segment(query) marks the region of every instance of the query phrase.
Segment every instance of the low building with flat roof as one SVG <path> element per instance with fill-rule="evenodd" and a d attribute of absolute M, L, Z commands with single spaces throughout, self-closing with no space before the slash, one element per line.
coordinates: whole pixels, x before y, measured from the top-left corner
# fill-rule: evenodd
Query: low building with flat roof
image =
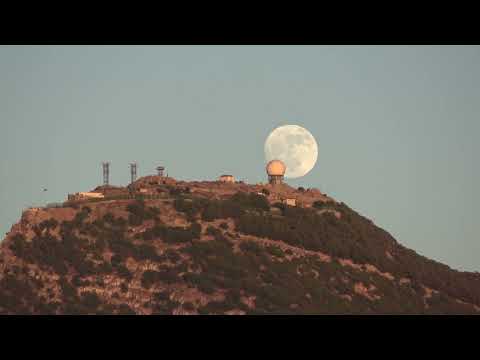
<path fill-rule="evenodd" d="M 296 206 L 296 199 L 294 198 L 286 198 L 282 200 L 282 203 L 286 205 L 292 206 Z"/>
<path fill-rule="evenodd" d="M 98 199 L 106 197 L 104 195 L 104 194 L 97 192 L 77 192 L 79 193 L 72 194 L 68 194 L 68 201 L 75 201 L 91 199 Z"/>
<path fill-rule="evenodd" d="M 234 175 L 221 175 L 219 178 L 219 180 L 220 182 L 233 183 L 235 182 L 235 180 L 233 176 Z"/>

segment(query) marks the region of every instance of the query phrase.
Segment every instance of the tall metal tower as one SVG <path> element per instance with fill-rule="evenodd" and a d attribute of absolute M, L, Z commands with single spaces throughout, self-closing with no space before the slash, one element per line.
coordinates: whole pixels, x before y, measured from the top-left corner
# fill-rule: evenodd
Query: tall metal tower
<path fill-rule="evenodd" d="M 104 162 L 102 163 L 103 171 L 103 181 L 104 185 L 109 185 L 109 167 L 110 163 L 108 162 Z"/>
<path fill-rule="evenodd" d="M 156 168 L 158 172 L 158 176 L 163 177 L 163 172 L 165 168 L 163 166 L 159 166 Z"/>
<path fill-rule="evenodd" d="M 131 179 L 131 183 L 132 183 L 136 180 L 137 176 L 137 163 L 135 162 L 131 163 L 130 164 Z"/>

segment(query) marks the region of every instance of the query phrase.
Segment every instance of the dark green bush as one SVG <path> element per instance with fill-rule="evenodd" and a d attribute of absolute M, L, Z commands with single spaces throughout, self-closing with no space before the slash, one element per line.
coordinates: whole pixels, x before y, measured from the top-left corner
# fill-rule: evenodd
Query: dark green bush
<path fill-rule="evenodd" d="M 126 293 L 128 290 L 128 285 L 127 287 L 126 283 L 122 283 L 120 286 L 120 289 L 122 293 Z"/>
<path fill-rule="evenodd" d="M 172 262 L 177 262 L 181 260 L 181 257 L 178 252 L 172 249 L 167 249 L 165 252 L 165 254 L 166 258 Z"/>
<path fill-rule="evenodd" d="M 251 252 L 258 255 L 264 252 L 263 248 L 259 244 L 253 241 L 242 241 L 239 246 L 241 250 L 247 252 Z"/>
<path fill-rule="evenodd" d="M 267 246 L 266 248 L 267 252 L 274 256 L 281 258 L 283 258 L 285 255 L 283 251 L 279 248 L 275 246 Z"/>
<path fill-rule="evenodd" d="M 87 312 L 90 312 L 95 313 L 98 309 L 99 305 L 100 306 L 101 302 L 98 296 L 95 292 L 83 292 L 81 298 L 82 305 L 86 308 Z"/>
<path fill-rule="evenodd" d="M 110 224 L 114 223 L 115 219 L 112 213 L 110 212 L 106 213 L 103 217 L 103 221 L 106 223 L 109 223 Z"/>
<path fill-rule="evenodd" d="M 238 192 L 229 199 L 228 198 L 227 202 L 234 202 L 238 204 L 243 208 L 251 208 L 261 210 L 268 210 L 270 206 L 268 200 L 264 196 L 253 193 L 248 193 Z"/>
<path fill-rule="evenodd" d="M 163 267 L 159 270 L 161 271 L 147 270 L 143 272 L 141 283 L 143 287 L 148 289 L 154 284 L 160 282 L 167 284 L 172 284 L 180 280 L 177 276 L 178 274 L 176 268 Z"/>
<path fill-rule="evenodd" d="M 128 217 L 128 224 L 131 226 L 138 226 L 142 225 L 143 221 L 141 217 L 135 214 L 129 214 Z"/>
<path fill-rule="evenodd" d="M 86 213 L 89 214 L 91 213 L 92 209 L 88 206 L 83 206 L 81 209 L 81 211 Z"/>
<path fill-rule="evenodd" d="M 315 201 L 312 206 L 315 208 L 320 209 L 324 208 L 327 204 L 326 202 L 322 201 Z"/>
<path fill-rule="evenodd" d="M 220 230 L 212 226 L 208 226 L 206 230 L 206 234 L 209 235 L 216 237 L 220 235 L 222 235 Z"/>
<path fill-rule="evenodd" d="M 123 258 L 117 254 L 113 254 L 110 260 L 111 264 L 114 267 L 118 267 L 116 266 L 122 265 L 123 261 Z"/>
<path fill-rule="evenodd" d="M 13 236 L 11 241 L 12 241 L 9 248 L 14 254 L 16 256 L 20 258 L 24 258 L 26 254 L 27 256 L 26 250 L 28 249 L 28 245 L 26 243 L 25 236 L 24 238 L 23 234 L 18 233 Z"/>
<path fill-rule="evenodd" d="M 142 237 L 146 240 L 150 240 L 156 238 L 161 238 L 164 242 L 169 243 L 182 243 L 191 242 L 193 239 L 198 238 L 201 228 L 199 224 L 195 223 L 188 227 L 170 227 L 163 225 L 157 225 L 152 228 L 145 231 Z"/>
<path fill-rule="evenodd" d="M 135 201 L 127 205 L 127 211 L 130 213 L 128 218 L 130 226 L 138 226 L 146 220 L 151 220 L 156 218 L 160 212 L 158 208 L 154 207 L 146 207 L 144 200 L 135 200 Z"/>
<path fill-rule="evenodd" d="M 227 311 L 232 309 L 233 308 L 229 307 L 227 303 L 219 301 L 212 301 L 203 306 L 198 309 L 199 314 L 205 315 L 212 314 L 223 314 Z"/>
<path fill-rule="evenodd" d="M 191 224 L 190 230 L 192 234 L 193 239 L 198 239 L 202 236 L 201 235 L 202 228 L 200 224 L 196 222 L 195 222 Z"/>
<path fill-rule="evenodd" d="M 175 187 L 170 187 L 169 190 L 169 194 L 172 196 L 177 196 L 181 195 L 183 191 L 179 188 Z"/>
<path fill-rule="evenodd" d="M 123 265 L 119 265 L 115 269 L 118 275 L 128 281 L 132 281 L 131 280 L 133 277 L 132 273 L 129 271 L 127 267 Z"/>
<path fill-rule="evenodd" d="M 170 300 L 169 295 L 167 292 L 155 292 L 153 295 L 154 300 L 157 302 L 165 302 Z"/>
<path fill-rule="evenodd" d="M 206 203 L 209 201 L 201 198 L 187 199 L 183 197 L 179 197 L 174 200 L 174 206 L 176 211 L 185 213 L 187 217 L 192 222 L 196 215 L 200 213 L 206 205 Z"/>
<path fill-rule="evenodd" d="M 136 315 L 136 313 L 126 304 L 122 304 L 120 305 L 119 306 L 117 312 L 120 315 Z"/>
<path fill-rule="evenodd" d="M 54 229 L 58 226 L 58 222 L 56 219 L 52 218 L 50 219 L 42 221 L 39 225 L 38 225 L 41 230 L 46 229 L 51 230 L 49 229 Z"/>
<path fill-rule="evenodd" d="M 134 258 L 140 261 L 144 260 L 157 261 L 160 259 L 160 258 L 156 251 L 155 247 L 146 244 L 143 244 L 139 245 L 135 248 L 136 250 L 134 254 Z"/>
<path fill-rule="evenodd" d="M 183 212 L 192 217 L 196 214 L 201 214 L 202 220 L 207 221 L 211 221 L 222 218 L 235 218 L 241 216 L 246 210 L 252 210 L 265 211 L 269 209 L 269 205 L 268 201 L 264 196 L 253 193 L 238 192 L 230 198 L 226 200 L 210 200 L 198 198 L 194 198 L 189 201 L 180 197 L 174 201 L 174 205 L 177 211 Z"/>
<path fill-rule="evenodd" d="M 194 305 L 190 302 L 186 302 L 184 303 L 183 304 L 183 308 L 188 311 L 192 311 L 196 309 L 195 308 Z"/>
<path fill-rule="evenodd" d="M 187 273 L 183 275 L 183 279 L 188 283 L 198 288 L 198 289 L 206 294 L 212 294 L 215 290 L 215 282 L 212 281 L 207 275 L 203 274 L 189 273 Z"/>
<path fill-rule="evenodd" d="M 62 277 L 59 282 L 60 287 L 64 298 L 73 298 L 73 299 L 77 297 L 77 292 L 75 288 L 64 278 Z"/>
<path fill-rule="evenodd" d="M 86 210 L 82 209 L 81 211 L 77 212 L 73 220 L 72 221 L 72 225 L 77 228 L 80 227 L 83 222 L 89 215 L 89 214 L 88 210 Z"/>
<path fill-rule="evenodd" d="M 158 272 L 153 270 L 145 270 L 142 276 L 141 283 L 144 288 L 149 289 L 153 284 L 157 282 L 158 278 Z"/>
<path fill-rule="evenodd" d="M 228 230 L 229 227 L 228 224 L 229 223 L 223 222 L 219 225 L 221 229 Z"/>

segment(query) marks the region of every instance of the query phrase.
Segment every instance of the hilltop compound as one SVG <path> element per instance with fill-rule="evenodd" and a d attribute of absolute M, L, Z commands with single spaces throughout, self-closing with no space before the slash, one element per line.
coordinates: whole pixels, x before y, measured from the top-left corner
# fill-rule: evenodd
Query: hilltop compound
<path fill-rule="evenodd" d="M 104 201 L 137 199 L 162 200 L 167 200 L 183 194 L 188 197 L 195 196 L 205 197 L 211 199 L 225 199 L 238 192 L 253 192 L 259 195 L 265 196 L 270 204 L 281 203 L 288 206 L 311 207 L 315 201 L 333 201 L 316 189 L 294 189 L 283 181 L 286 168 L 285 164 L 279 160 L 272 160 L 265 166 L 268 177 L 268 183 L 258 183 L 254 185 L 247 184 L 242 181 L 237 181 L 232 174 L 223 174 L 215 181 L 179 181 L 171 177 L 165 176 L 163 172 L 165 168 L 161 166 L 157 167 L 158 174 L 144 176 L 137 179 L 137 163 L 130 163 L 130 183 L 126 186 L 114 186 L 109 184 L 107 163 L 103 163 L 104 177 L 104 184 L 97 187 L 91 191 L 68 194 L 67 199 L 64 203 L 49 207 L 56 207 L 69 206 L 80 203 Z"/>

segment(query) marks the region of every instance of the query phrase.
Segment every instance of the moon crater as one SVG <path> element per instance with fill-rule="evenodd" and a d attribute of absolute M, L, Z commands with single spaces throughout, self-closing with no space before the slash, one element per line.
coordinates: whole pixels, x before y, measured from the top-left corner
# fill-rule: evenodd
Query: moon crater
<path fill-rule="evenodd" d="M 318 154 L 318 148 L 316 140 L 310 132 L 302 127 L 295 125 L 286 125 L 277 128 L 272 131 L 267 138 L 264 145 L 265 157 L 267 162 L 275 159 L 280 160 L 286 164 L 286 170 L 285 177 L 292 178 L 297 178 L 305 175 L 312 170 L 317 160 Z"/>

